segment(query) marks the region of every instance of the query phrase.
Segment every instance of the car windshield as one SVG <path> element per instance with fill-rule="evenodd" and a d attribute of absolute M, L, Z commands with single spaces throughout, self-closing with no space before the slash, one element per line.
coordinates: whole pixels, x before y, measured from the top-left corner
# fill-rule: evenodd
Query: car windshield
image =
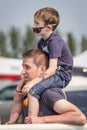
<path fill-rule="evenodd" d="M 1 91 L 0 92 L 0 100 L 13 100 L 13 96 L 16 86 L 11 86 L 13 87 L 9 86 L 11 87 L 5 88 Z"/>

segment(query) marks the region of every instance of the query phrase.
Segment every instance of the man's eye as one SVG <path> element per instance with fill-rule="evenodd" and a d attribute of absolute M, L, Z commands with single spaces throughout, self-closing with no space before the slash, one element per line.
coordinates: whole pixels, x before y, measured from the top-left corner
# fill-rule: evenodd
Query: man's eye
<path fill-rule="evenodd" d="M 25 66 L 25 69 L 28 69 L 26 70 L 30 69 L 30 66 Z"/>
<path fill-rule="evenodd" d="M 30 67 L 28 66 L 26 66 L 26 69 L 30 69 Z"/>

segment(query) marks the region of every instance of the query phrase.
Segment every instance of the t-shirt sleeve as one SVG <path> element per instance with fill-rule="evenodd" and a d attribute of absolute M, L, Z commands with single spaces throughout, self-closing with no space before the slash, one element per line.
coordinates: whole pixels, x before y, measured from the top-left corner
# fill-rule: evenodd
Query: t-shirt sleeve
<path fill-rule="evenodd" d="M 46 103 L 48 106 L 49 107 L 52 109 L 53 109 L 55 102 L 61 99 L 65 99 L 65 96 L 62 90 L 58 88 L 52 88 L 47 90 L 43 93 Z"/>

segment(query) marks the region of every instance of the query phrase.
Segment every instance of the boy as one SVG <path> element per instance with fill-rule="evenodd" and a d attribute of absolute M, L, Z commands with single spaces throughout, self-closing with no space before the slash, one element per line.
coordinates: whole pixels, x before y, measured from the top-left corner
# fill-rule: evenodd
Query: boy
<path fill-rule="evenodd" d="M 29 115 L 33 115 L 38 114 L 38 112 L 34 111 L 39 109 L 38 105 L 35 105 L 39 103 L 36 101 L 33 104 L 33 101 L 31 102 L 31 95 L 35 96 L 33 97 L 32 97 L 34 101 L 35 98 L 35 100 L 40 98 L 40 96 L 46 89 L 54 87 L 63 88 L 69 83 L 72 77 L 73 63 L 73 59 L 70 51 L 67 45 L 62 39 L 59 35 L 57 35 L 54 31 L 58 25 L 60 21 L 60 18 L 58 13 L 55 9 L 47 7 L 39 10 L 34 14 L 34 20 L 33 31 L 37 36 L 41 36 L 41 38 L 39 42 L 38 43 L 38 48 L 45 51 L 49 54 L 50 61 L 49 62 L 49 67 L 46 72 L 40 75 L 43 81 L 41 82 L 38 80 L 40 83 L 38 83 L 36 82 L 38 81 L 33 82 L 32 86 L 30 83 L 23 87 L 23 91 L 25 92 L 27 88 L 31 88 L 29 91 L 29 105 L 30 103 L 29 112 L 30 110 Z M 35 84 L 34 86 L 35 82 L 37 83 L 36 86 Z M 34 106 L 36 106 L 34 110 Z M 33 86 L 32 88 L 30 87 Z"/>

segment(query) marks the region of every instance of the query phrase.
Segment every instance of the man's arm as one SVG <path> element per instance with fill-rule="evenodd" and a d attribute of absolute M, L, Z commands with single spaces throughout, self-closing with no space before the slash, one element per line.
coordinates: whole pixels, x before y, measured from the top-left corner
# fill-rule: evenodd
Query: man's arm
<path fill-rule="evenodd" d="M 21 92 L 22 83 L 21 85 L 21 83 L 17 86 L 16 90 L 17 89 L 14 93 L 13 105 L 12 106 L 10 117 L 8 122 L 5 123 L 8 124 L 12 124 L 16 123 L 20 116 L 22 109 L 23 101 L 22 103 L 23 97 L 23 96 Z"/>
<path fill-rule="evenodd" d="M 47 116 L 43 117 L 44 122 L 47 123 L 58 123 L 69 124 L 84 125 L 86 122 L 86 117 L 85 116 L 77 107 L 66 100 L 64 99 L 62 99 L 58 101 L 54 104 L 54 110 L 60 114 L 61 115 Z"/>
<path fill-rule="evenodd" d="M 36 123 L 34 124 L 43 123 L 57 123 L 68 124 L 83 125 L 86 123 L 86 118 L 82 112 L 74 105 L 70 103 L 66 100 L 64 99 L 62 99 L 58 101 L 54 104 L 54 110 L 60 114 L 60 115 L 43 116 L 41 117 L 33 117 L 35 116 L 27 117 L 25 119 L 25 123 L 34 123 L 32 124 Z"/>

